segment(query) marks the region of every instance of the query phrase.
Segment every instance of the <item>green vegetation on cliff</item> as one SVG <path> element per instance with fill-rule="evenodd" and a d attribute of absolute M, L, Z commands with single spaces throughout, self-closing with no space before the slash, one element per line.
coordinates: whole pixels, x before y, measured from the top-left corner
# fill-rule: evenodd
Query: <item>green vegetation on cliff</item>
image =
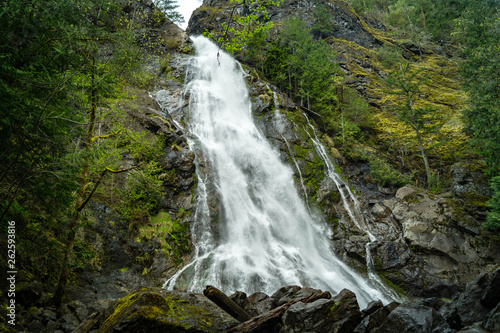
<path fill-rule="evenodd" d="M 137 23 L 128 17 L 121 2 L 98 1 L 50 0 L 42 3 L 29 0 L 6 0 L 0 6 L 0 103 L 1 107 L 0 128 L 0 203 L 1 231 L 5 233 L 7 221 L 16 221 L 16 268 L 20 273 L 20 279 L 26 281 L 36 280 L 53 284 L 59 279 L 58 303 L 73 269 L 86 264 L 93 254 L 83 240 L 77 237 L 79 230 L 92 224 L 92 218 L 84 209 L 90 201 L 100 202 L 120 213 L 126 222 L 146 219 L 157 212 L 163 188 L 159 179 L 164 142 L 156 136 L 149 134 L 128 117 L 121 107 L 135 97 L 128 86 L 141 86 L 146 79 L 139 69 L 142 55 L 131 27 Z"/>
<path fill-rule="evenodd" d="M 237 55 L 255 67 L 265 77 L 278 86 L 315 119 L 334 141 L 336 147 L 345 158 L 370 164 L 372 181 L 385 184 L 402 185 L 409 182 L 424 184 L 436 193 L 451 186 L 451 166 L 457 162 L 485 157 L 488 170 L 494 170 L 498 160 L 497 135 L 498 76 L 497 72 L 498 36 L 498 1 L 442 1 L 438 3 L 427 0 L 375 0 L 327 1 L 316 1 L 314 8 L 305 8 L 292 1 L 284 1 L 278 10 L 269 5 L 266 10 L 276 16 L 263 16 L 246 28 L 250 31 L 257 26 L 273 22 L 269 35 L 256 33 L 247 38 Z M 211 15 L 210 22 L 202 21 L 213 35 L 221 34 L 209 24 L 218 16 L 227 22 L 231 12 L 229 5 L 221 3 Z M 414 75 L 415 82 L 395 82 L 396 73 L 401 73 L 406 68 L 408 77 Z M 401 98 L 399 93 L 410 86 L 412 98 Z M 348 15 L 350 22 L 342 25 Z M 416 111 L 425 111 L 416 117 Z M 491 177 L 497 173 L 489 171 Z"/>

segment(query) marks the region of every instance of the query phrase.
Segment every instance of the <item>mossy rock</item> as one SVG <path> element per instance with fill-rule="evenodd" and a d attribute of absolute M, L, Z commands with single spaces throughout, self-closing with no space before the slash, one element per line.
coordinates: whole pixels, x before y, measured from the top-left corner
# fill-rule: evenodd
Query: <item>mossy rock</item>
<path fill-rule="evenodd" d="M 169 291 L 157 288 L 148 288 L 136 291 L 117 301 L 114 306 L 114 312 L 106 320 L 98 332 L 116 332 L 114 331 L 141 333 L 168 332 L 172 333 L 181 332 L 219 332 L 224 331 L 238 324 L 238 322 L 201 294 L 185 293 L 174 291 Z"/>

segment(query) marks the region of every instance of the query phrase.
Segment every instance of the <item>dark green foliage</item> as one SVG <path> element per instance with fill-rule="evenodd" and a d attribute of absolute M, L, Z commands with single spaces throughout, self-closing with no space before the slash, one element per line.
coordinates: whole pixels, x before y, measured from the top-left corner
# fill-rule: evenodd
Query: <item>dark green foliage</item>
<path fill-rule="evenodd" d="M 17 237 L 17 268 L 28 272 L 30 276 L 51 281 L 59 269 L 62 249 L 60 241 L 66 235 L 63 226 L 66 211 L 73 201 L 72 193 L 77 187 L 76 175 L 78 168 L 78 163 L 68 163 L 72 158 L 71 141 L 80 134 L 74 123 L 83 120 L 70 94 L 75 91 L 72 84 L 76 68 L 80 65 L 73 42 L 80 32 L 74 28 L 86 20 L 73 0 L 33 1 L 5 0 L 0 5 L 0 218 L 2 226 L 9 220 L 16 221 Z"/>
<path fill-rule="evenodd" d="M 488 203 L 491 209 L 484 224 L 485 228 L 496 231 L 500 231 L 500 176 L 498 176 L 491 179 L 491 187 L 494 193 L 492 199 Z"/>
<path fill-rule="evenodd" d="M 500 45 L 500 26 L 498 1 L 470 1 L 468 9 L 462 16 L 458 23 L 456 35 L 465 45 L 464 53 L 465 59 L 461 67 L 461 73 L 464 80 L 464 89 L 470 94 L 469 107 L 465 110 L 463 117 L 467 132 L 472 138 L 471 142 L 474 148 L 485 158 L 488 174 L 492 177 L 491 186 L 494 192 L 493 198 L 490 202 L 491 211 L 485 224 L 488 228 L 495 229 L 500 228 L 500 203 L 499 199 L 500 191 L 499 181 L 500 169 Z"/>
<path fill-rule="evenodd" d="M 127 80 L 134 80 L 139 54 L 133 37 L 121 15 L 120 3 L 107 1 L 65 0 L 32 1 L 28 0 L 5 0 L 0 5 L 0 211 L 2 228 L 7 221 L 15 220 L 17 229 L 16 268 L 26 273 L 26 277 L 54 283 L 62 267 L 67 240 L 73 238 L 75 229 L 86 223 L 85 214 L 81 214 L 74 228 L 70 228 L 76 207 L 78 188 L 84 188 L 83 194 L 88 197 L 104 167 L 119 168 L 124 156 L 131 156 L 138 165 L 136 173 L 154 176 L 154 172 L 142 171 L 140 160 L 149 158 L 137 144 L 143 139 L 124 128 L 117 127 L 122 113 L 110 108 L 111 98 L 116 98 Z M 71 265 L 78 266 L 87 261 L 92 254 L 84 243 L 77 239 L 74 245 L 75 255 Z M 99 124 L 92 140 L 94 149 L 84 149 L 90 123 L 94 126 L 98 120 Z M 109 177 L 117 182 L 103 182 L 104 186 L 115 186 L 121 178 Z M 135 196 L 141 196 L 140 188 L 131 181 L 130 188 L 135 188 Z M 86 164 L 88 172 L 84 185 L 82 174 Z M 145 182 L 148 192 L 150 184 L 157 191 L 156 183 Z M 152 142 L 148 140 L 142 146 L 149 150 Z M 91 119 L 94 110 L 98 119 Z"/>
<path fill-rule="evenodd" d="M 327 116 L 331 115 L 333 105 L 336 99 L 333 82 L 333 76 L 337 67 L 333 60 L 333 54 L 328 45 L 321 41 L 315 42 L 312 36 L 306 28 L 304 22 L 298 18 L 291 18 L 284 22 L 284 28 L 277 43 L 270 47 L 265 67 L 271 79 L 304 107 L 317 110 Z"/>
<path fill-rule="evenodd" d="M 464 55 L 465 59 L 461 67 L 465 90 L 470 94 L 469 107 L 464 113 L 464 120 L 467 131 L 473 139 L 473 144 L 486 159 L 490 176 L 500 175 L 500 56 L 500 23 L 498 15 L 487 15 L 493 9 L 479 1 L 476 7 L 471 7 L 460 22 L 458 32 L 465 45 Z"/>
<path fill-rule="evenodd" d="M 268 43 L 266 41 L 266 33 L 263 31 L 258 31 L 249 39 L 248 44 L 247 60 L 255 67 L 263 72 L 264 72 L 264 62 L 266 58 L 266 47 L 268 47 Z"/>
<path fill-rule="evenodd" d="M 331 19 L 331 16 L 325 4 L 316 2 L 316 8 L 313 13 L 315 21 L 314 25 L 312 27 L 312 32 L 316 38 L 323 39 L 330 36 L 333 31 L 333 23 Z"/>
<path fill-rule="evenodd" d="M 113 186 L 111 195 L 108 187 L 108 191 L 103 191 L 98 200 L 108 203 L 111 207 L 115 208 L 126 221 L 130 223 L 137 224 L 147 222 L 148 218 L 158 213 L 159 204 L 163 193 L 162 182 L 158 179 L 161 169 L 156 163 L 152 162 L 142 166 L 140 170 L 130 172 L 126 177 L 126 185 L 119 187 Z M 114 180 L 110 179 L 107 184 L 112 184 Z"/>
<path fill-rule="evenodd" d="M 65 119 L 80 120 L 75 115 L 76 111 L 68 96 L 71 87 L 68 83 L 74 73 L 67 64 L 74 60 L 74 50 L 70 42 L 72 34 L 67 30 L 80 19 L 79 14 L 74 14 L 75 6 L 69 1 L 48 1 L 42 5 L 35 1 L 12 1 L 4 1 L 0 10 L 0 108 L 2 112 L 0 120 L 0 212 L 1 220 L 19 218 L 33 209 L 28 207 L 36 199 L 39 210 L 56 212 L 70 201 L 70 191 L 74 190 L 75 183 L 67 175 L 73 172 L 71 165 L 66 165 L 62 159 L 68 152 L 72 129 L 72 123 Z M 52 17 L 54 11 L 61 11 L 61 18 L 57 19 Z"/>
<path fill-rule="evenodd" d="M 184 23 L 184 18 L 178 11 L 177 13 L 177 9 L 179 6 L 176 0 L 154 0 L 155 4 L 165 15 L 168 18 L 173 22 L 178 24 L 183 23 Z"/>
<path fill-rule="evenodd" d="M 468 0 L 447 0 L 435 1 L 425 0 L 422 4 L 426 19 L 426 27 L 432 35 L 434 40 L 450 40 L 450 37 L 455 25 L 455 20 L 461 16 L 470 1 Z M 419 22 L 422 27 L 423 23 L 420 18 Z"/>

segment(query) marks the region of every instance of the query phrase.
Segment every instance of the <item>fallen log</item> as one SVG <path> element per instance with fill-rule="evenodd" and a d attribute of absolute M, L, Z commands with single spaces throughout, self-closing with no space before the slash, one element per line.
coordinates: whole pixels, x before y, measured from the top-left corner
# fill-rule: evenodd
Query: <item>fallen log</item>
<path fill-rule="evenodd" d="M 83 321 L 80 324 L 80 325 L 73 330 L 72 333 L 86 333 L 90 331 L 94 326 L 101 318 L 104 315 L 100 312 L 95 312 L 89 316 Z"/>
<path fill-rule="evenodd" d="M 225 333 L 244 333 L 259 332 L 267 330 L 272 328 L 276 325 L 281 322 L 281 318 L 288 308 L 292 305 L 298 302 L 310 303 L 322 298 L 330 299 L 332 295 L 328 292 L 323 292 L 320 294 L 312 295 L 308 297 L 298 300 L 291 301 L 268 312 L 260 316 L 254 317 L 249 320 L 242 323 L 224 332 Z"/>
<path fill-rule="evenodd" d="M 249 314 L 243 309 L 218 289 L 212 286 L 207 286 L 203 292 L 203 294 L 223 310 L 239 321 L 244 322 L 250 319 L 251 315 Z"/>

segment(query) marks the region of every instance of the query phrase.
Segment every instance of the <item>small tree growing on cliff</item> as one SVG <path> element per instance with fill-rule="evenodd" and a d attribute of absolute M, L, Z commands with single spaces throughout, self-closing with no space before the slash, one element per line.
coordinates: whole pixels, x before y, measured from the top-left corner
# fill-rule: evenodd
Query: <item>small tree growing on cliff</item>
<path fill-rule="evenodd" d="M 155 0 L 154 2 L 157 7 L 163 12 L 165 16 L 171 20 L 173 22 L 179 24 L 184 23 L 184 17 L 176 10 L 179 6 L 175 0 Z"/>
<path fill-rule="evenodd" d="M 273 6 L 278 6 L 285 0 L 228 0 L 234 4 L 227 23 L 221 21 L 221 29 L 217 41 L 223 49 L 234 54 L 244 48 L 253 39 L 255 35 L 260 35 L 269 31 L 275 25 L 269 19 L 268 7 Z M 234 13 L 238 7 L 242 7 L 249 13 L 246 15 L 238 16 Z M 204 35 L 213 40 L 215 36 L 214 32 L 206 31 Z"/>
<path fill-rule="evenodd" d="M 403 64 L 399 63 L 399 70 L 392 71 L 386 81 L 391 90 L 386 91 L 390 94 L 400 96 L 403 103 L 394 108 L 397 112 L 398 118 L 414 130 L 422 159 L 424 163 L 428 187 L 432 186 L 432 175 L 424 143 L 424 135 L 431 133 L 435 133 L 443 124 L 441 117 L 440 118 L 435 108 L 424 106 L 417 106 L 417 102 L 423 94 L 423 87 L 426 85 L 427 77 L 422 74 L 422 70 L 414 70 L 410 63 Z"/>

